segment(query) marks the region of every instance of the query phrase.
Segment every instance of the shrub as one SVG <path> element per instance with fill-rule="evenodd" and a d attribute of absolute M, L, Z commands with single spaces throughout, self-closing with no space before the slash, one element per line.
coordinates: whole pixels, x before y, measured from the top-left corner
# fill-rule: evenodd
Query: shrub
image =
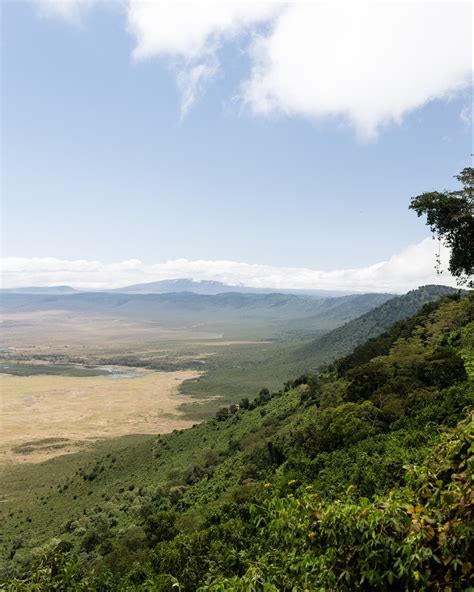
<path fill-rule="evenodd" d="M 318 412 L 313 421 L 295 433 L 291 444 L 304 451 L 310 458 L 321 452 L 327 452 L 351 445 L 361 440 L 378 433 L 383 430 L 382 414 L 371 402 L 367 401 L 360 404 L 354 403 L 346 403 L 335 408 L 329 408 Z"/>

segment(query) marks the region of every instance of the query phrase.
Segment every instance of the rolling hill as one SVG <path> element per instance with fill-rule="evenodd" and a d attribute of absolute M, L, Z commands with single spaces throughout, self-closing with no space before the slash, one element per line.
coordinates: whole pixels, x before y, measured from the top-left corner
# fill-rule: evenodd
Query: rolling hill
<path fill-rule="evenodd" d="M 321 367 L 350 352 L 360 344 L 383 333 L 394 323 L 417 313 L 424 304 L 438 300 L 442 296 L 455 294 L 457 290 L 446 286 L 431 285 L 421 287 L 404 295 L 389 298 L 377 306 L 374 299 L 370 310 L 337 327 L 330 325 L 336 321 L 331 319 L 332 314 L 339 319 L 358 303 L 358 296 L 345 297 L 326 301 L 324 308 L 324 316 L 316 313 L 303 319 L 297 319 L 284 325 L 289 334 L 289 339 L 279 348 L 262 356 L 259 352 L 251 352 L 250 356 L 238 356 L 234 350 L 231 356 L 208 360 L 206 367 L 207 373 L 198 380 L 187 381 L 181 386 L 181 391 L 194 397 L 203 397 L 209 394 L 221 397 L 227 405 L 237 393 L 248 395 L 255 387 L 256 383 L 273 389 L 284 382 L 299 374 L 318 371 Z M 310 328 L 320 327 L 322 333 L 312 340 Z M 294 332 L 299 338 L 290 340 Z M 306 341 L 302 346 L 301 339 L 305 337 Z M 368 303 L 364 299 L 359 305 Z"/>
<path fill-rule="evenodd" d="M 5 312 L 16 312 L 62 310 L 79 314 L 98 314 L 127 317 L 135 320 L 156 321 L 169 325 L 186 323 L 191 324 L 201 323 L 220 324 L 227 322 L 269 326 L 274 326 L 273 331 L 286 329 L 294 323 L 298 327 L 319 332 L 330 329 L 369 310 L 390 298 L 390 294 L 371 294 L 347 296 L 335 298 L 318 298 L 288 294 L 271 293 L 267 294 L 248 294 L 232 292 L 214 295 L 200 294 L 188 292 L 150 294 L 92 293 L 81 293 L 66 295 L 2 294 L 2 307 Z"/>

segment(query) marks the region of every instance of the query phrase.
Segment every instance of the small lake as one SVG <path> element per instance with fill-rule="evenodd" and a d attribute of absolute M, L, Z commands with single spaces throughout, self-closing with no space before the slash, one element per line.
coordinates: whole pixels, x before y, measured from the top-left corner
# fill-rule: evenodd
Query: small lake
<path fill-rule="evenodd" d="M 122 367 L 113 367 L 101 366 L 96 368 L 100 369 L 105 370 L 108 374 L 110 378 L 115 379 L 123 379 L 134 378 L 142 376 L 145 373 L 141 370 L 130 369 Z"/>
<path fill-rule="evenodd" d="M 143 375 L 143 371 L 124 367 L 104 366 L 85 366 L 73 364 L 45 364 L 21 363 L 16 361 L 4 360 L 0 360 L 0 373 L 8 374 L 16 376 L 31 376 L 38 375 L 61 376 L 86 377 L 97 376 L 106 376 L 112 379 L 126 379 L 139 377 Z"/>

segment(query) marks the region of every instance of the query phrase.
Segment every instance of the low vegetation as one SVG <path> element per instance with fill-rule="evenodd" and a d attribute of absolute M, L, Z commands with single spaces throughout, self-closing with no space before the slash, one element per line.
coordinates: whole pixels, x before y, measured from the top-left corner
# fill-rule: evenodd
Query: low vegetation
<path fill-rule="evenodd" d="M 106 444 L 94 451 L 52 460 L 41 468 L 26 466 L 6 480 L 7 501 L 2 512 L 5 552 L 3 574 L 4 590 L 190 591 L 381 590 L 465 590 L 472 586 L 472 417 L 474 361 L 473 297 L 455 294 L 426 305 L 417 315 L 399 323 L 313 375 L 304 374 L 273 392 L 263 387 L 256 397 L 220 409 L 214 418 L 192 428 L 167 435 Z M 42 470 L 42 481 L 34 485 L 33 472 Z M 21 483 L 31 483 L 29 492 L 20 493 Z"/>

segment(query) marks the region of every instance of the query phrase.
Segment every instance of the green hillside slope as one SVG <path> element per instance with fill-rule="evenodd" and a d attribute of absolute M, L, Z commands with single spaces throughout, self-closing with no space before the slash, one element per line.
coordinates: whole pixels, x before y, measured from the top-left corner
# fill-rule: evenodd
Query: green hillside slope
<path fill-rule="evenodd" d="M 437 285 L 427 285 L 411 291 L 406 294 L 392 298 L 373 309 L 325 335 L 318 338 L 300 350 L 295 353 L 298 359 L 308 359 L 312 361 L 313 367 L 317 367 L 321 362 L 326 363 L 330 358 L 334 359 L 351 351 L 353 348 L 371 338 L 378 336 L 398 321 L 405 319 L 415 314 L 425 304 L 436 300 L 444 296 L 454 293 L 458 290 L 445 286 Z"/>
<path fill-rule="evenodd" d="M 225 403 L 235 402 L 235 395 L 249 395 L 255 388 L 256 384 L 264 385 L 272 389 L 277 389 L 279 385 L 299 374 L 315 371 L 339 357 L 348 354 L 358 345 L 384 332 L 394 323 L 414 315 L 426 303 L 434 301 L 443 296 L 458 293 L 455 289 L 445 286 L 432 285 L 421 287 L 402 296 L 392 298 L 362 315 L 330 331 L 326 324 L 327 333 L 309 341 L 302 345 L 297 341 L 267 352 L 264 347 L 256 348 L 256 351 L 240 351 L 235 348 L 228 355 L 208 360 L 206 367 L 206 374 L 198 380 L 192 380 L 184 383 L 181 390 L 187 395 L 202 397 L 211 394 L 217 396 Z M 311 326 L 309 319 L 303 319 L 298 327 L 300 331 Z M 190 404 L 185 407 L 191 412 L 195 407 L 199 418 L 199 406 Z M 314 321 L 315 326 L 332 321 L 326 317 L 325 321 Z M 292 321 L 293 330 L 297 327 L 297 321 Z M 331 312 L 326 309 L 325 314 L 330 316 Z M 351 305 L 346 302 L 346 307 Z"/>
<path fill-rule="evenodd" d="M 400 322 L 390 331 L 318 375 L 300 377 L 273 394 L 263 389 L 254 401 L 242 400 L 240 405 L 222 409 L 214 419 L 184 431 L 154 438 L 109 441 L 86 453 L 57 458 L 41 465 L 16 467 L 5 472 L 2 510 L 4 561 L 3 577 L 8 590 L 190 590 L 289 590 L 466 590 L 471 584 L 472 533 L 470 435 L 467 419 L 473 400 L 474 303 L 471 297 L 452 296 L 424 308 L 415 319 Z"/>

